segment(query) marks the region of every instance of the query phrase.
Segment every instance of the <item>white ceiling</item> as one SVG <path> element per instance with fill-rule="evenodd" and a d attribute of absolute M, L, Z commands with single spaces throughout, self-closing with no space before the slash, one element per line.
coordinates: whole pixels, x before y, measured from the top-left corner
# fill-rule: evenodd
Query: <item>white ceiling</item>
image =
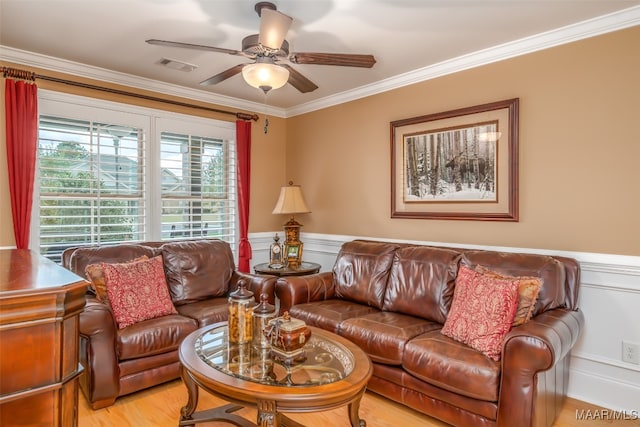
<path fill-rule="evenodd" d="M 266 103 L 286 116 L 325 103 L 334 103 L 466 68 L 613 30 L 640 24 L 640 0 L 273 0 L 279 10 L 295 19 L 287 37 L 292 52 L 364 53 L 374 55 L 378 62 L 370 69 L 312 65 L 292 65 L 320 87 L 313 92 L 302 94 L 289 85 L 269 93 Z M 202 87 L 199 82 L 248 59 L 219 53 L 148 45 L 144 40 L 154 38 L 240 50 L 242 37 L 259 32 L 259 18 L 254 9 L 255 1 L 243 0 L 0 0 L 0 59 L 36 66 L 56 62 L 59 71 L 104 78 L 107 69 L 114 82 L 129 81 L 136 86 L 154 84 L 157 89 L 184 89 L 200 98 L 227 105 L 262 105 L 266 101 L 261 91 L 247 85 L 239 74 L 215 86 Z M 198 65 L 193 72 L 173 70 L 156 64 L 163 57 Z"/>

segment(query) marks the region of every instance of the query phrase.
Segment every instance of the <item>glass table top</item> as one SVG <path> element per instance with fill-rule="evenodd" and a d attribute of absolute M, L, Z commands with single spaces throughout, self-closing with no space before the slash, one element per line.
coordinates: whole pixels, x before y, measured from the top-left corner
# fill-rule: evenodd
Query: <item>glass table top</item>
<path fill-rule="evenodd" d="M 267 385 L 294 387 L 306 387 L 335 382 L 344 378 L 352 372 L 355 363 L 353 354 L 345 347 L 322 333 L 313 333 L 307 343 L 303 348 L 303 353 L 292 360 L 280 357 L 268 349 L 262 349 L 255 347 L 250 343 L 244 344 L 230 344 L 228 338 L 228 327 L 224 325 L 206 331 L 197 338 L 195 344 L 196 355 L 211 367 L 226 374 L 245 380 Z"/>

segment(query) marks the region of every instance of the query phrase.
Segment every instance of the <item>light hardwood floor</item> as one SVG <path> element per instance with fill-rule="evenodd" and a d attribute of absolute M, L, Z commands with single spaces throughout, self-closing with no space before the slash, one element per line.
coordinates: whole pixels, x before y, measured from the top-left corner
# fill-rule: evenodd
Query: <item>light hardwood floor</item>
<path fill-rule="evenodd" d="M 179 379 L 171 382 L 120 398 L 110 407 L 94 411 L 89 407 L 81 392 L 79 400 L 79 427 L 115 426 L 120 427 L 130 426 L 134 427 L 174 427 L 178 425 L 180 410 L 187 401 L 187 390 Z M 367 421 L 368 427 L 444 427 L 448 425 L 400 405 L 368 391 L 361 402 L 360 416 Z M 617 425 L 627 427 L 640 426 L 640 420 L 627 420 L 615 421 L 611 419 L 593 419 L 602 414 L 599 407 L 583 402 L 568 398 L 554 427 L 609 427 Z M 341 427 L 349 427 L 346 408 L 340 408 L 330 411 L 302 414 L 287 414 L 293 419 L 309 427 L 320 427 L 324 426 Z M 198 410 L 220 406 L 227 403 L 201 390 Z M 235 413 L 255 422 L 257 412 L 253 409 L 246 408 Z M 204 427 L 227 427 L 231 424 L 210 422 L 197 425 Z M 578 412 L 585 415 L 586 411 L 591 411 L 591 419 L 577 419 Z"/>

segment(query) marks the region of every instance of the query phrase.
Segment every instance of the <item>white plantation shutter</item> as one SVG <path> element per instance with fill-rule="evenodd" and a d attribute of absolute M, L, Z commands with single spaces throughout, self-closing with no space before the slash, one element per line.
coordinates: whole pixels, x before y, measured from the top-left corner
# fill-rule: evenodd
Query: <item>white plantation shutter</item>
<path fill-rule="evenodd" d="M 163 131 L 161 135 L 161 162 L 162 212 L 161 219 L 163 240 L 208 237 L 222 239 L 234 245 L 236 239 L 236 214 L 237 208 L 235 184 L 236 180 L 235 149 L 233 140 L 200 136 Z"/>
<path fill-rule="evenodd" d="M 39 172 L 38 182 L 39 186 L 40 249 L 46 255 L 56 261 L 64 248 L 83 244 L 99 244 L 114 242 L 143 240 L 146 234 L 145 225 L 146 210 L 144 137 L 142 130 L 127 126 L 42 115 L 40 119 L 38 160 Z"/>

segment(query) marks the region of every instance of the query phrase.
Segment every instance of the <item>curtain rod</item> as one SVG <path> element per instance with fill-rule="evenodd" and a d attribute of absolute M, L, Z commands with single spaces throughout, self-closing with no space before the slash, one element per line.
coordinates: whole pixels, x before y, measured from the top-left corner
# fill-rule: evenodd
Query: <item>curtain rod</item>
<path fill-rule="evenodd" d="M 244 120 L 250 120 L 257 121 L 260 117 L 256 114 L 236 112 L 201 106 L 184 102 L 166 99 L 158 97 L 140 94 L 122 90 L 84 83 L 77 82 L 65 79 L 38 74 L 34 72 L 8 67 L 2 66 L 1 70 L 4 78 L 15 78 L 32 81 L 38 79 L 88 89 L 94 90 L 146 100 L 160 102 L 178 106 L 198 109 L 211 112 L 230 115 L 234 115 L 237 119 Z"/>

